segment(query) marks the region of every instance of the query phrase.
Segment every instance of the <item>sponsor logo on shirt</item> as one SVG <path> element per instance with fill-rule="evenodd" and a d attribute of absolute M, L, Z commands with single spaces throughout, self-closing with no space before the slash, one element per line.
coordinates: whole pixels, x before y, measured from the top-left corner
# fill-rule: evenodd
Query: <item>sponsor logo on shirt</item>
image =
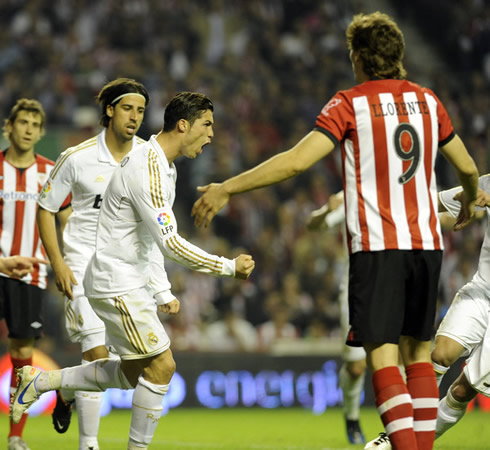
<path fill-rule="evenodd" d="M 173 225 L 171 225 L 171 219 L 169 215 L 165 213 L 160 213 L 157 218 L 157 220 L 159 224 L 162 228 L 162 234 L 165 235 L 172 232 L 173 228 Z"/>
<path fill-rule="evenodd" d="M 101 175 L 100 175 L 96 177 L 94 181 L 96 182 L 94 183 L 100 183 L 105 182 L 105 178 Z"/>
<path fill-rule="evenodd" d="M 6 201 L 23 201 L 32 200 L 37 201 L 39 196 L 38 193 L 19 192 L 15 191 L 8 191 L 0 190 L 0 199 L 2 199 Z"/>

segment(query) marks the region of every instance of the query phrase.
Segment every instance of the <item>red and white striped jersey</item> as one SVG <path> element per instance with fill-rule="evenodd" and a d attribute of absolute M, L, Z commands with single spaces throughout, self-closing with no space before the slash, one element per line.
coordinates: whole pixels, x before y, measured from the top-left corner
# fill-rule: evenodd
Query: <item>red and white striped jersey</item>
<path fill-rule="evenodd" d="M 41 242 L 36 222 L 37 202 L 39 194 L 55 162 L 39 155 L 35 154 L 35 161 L 30 167 L 23 169 L 16 168 L 5 159 L 5 151 L 1 151 L 0 156 L 0 249 L 2 257 L 15 255 L 32 256 L 46 259 L 46 253 Z M 45 289 L 47 285 L 47 267 L 43 265 L 35 265 L 35 271 L 22 278 L 23 282 Z"/>
<path fill-rule="evenodd" d="M 350 254 L 361 251 L 379 251 L 391 249 L 409 250 L 414 249 L 434 250 L 444 248 L 437 211 L 437 188 L 434 169 L 438 147 L 450 141 L 456 135 L 445 107 L 431 90 L 405 80 L 372 80 L 361 84 L 349 90 L 338 92 L 324 107 L 316 120 L 316 130 L 323 132 L 341 145 L 346 215 L 347 241 Z"/>

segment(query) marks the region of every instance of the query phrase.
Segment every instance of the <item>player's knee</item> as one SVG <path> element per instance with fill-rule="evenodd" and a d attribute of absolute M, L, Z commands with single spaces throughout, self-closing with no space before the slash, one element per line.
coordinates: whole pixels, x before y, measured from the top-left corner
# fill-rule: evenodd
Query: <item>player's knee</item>
<path fill-rule="evenodd" d="M 449 367 L 459 358 L 459 354 L 456 353 L 449 348 L 441 346 L 442 347 L 435 347 L 431 354 L 431 358 L 432 362 L 444 367 Z"/>
<path fill-rule="evenodd" d="M 358 361 L 350 362 L 346 364 L 346 370 L 349 375 L 352 379 L 356 379 L 362 376 L 365 372 L 366 368 L 366 364 L 365 360 L 361 361 Z"/>
<path fill-rule="evenodd" d="M 477 393 L 469 384 L 460 382 L 457 380 L 451 385 L 450 390 L 451 388 L 451 393 L 454 399 L 459 402 L 469 402 L 475 397 Z"/>
<path fill-rule="evenodd" d="M 176 370 L 176 364 L 174 360 L 171 352 L 168 350 L 154 359 L 153 359 L 150 365 L 144 369 L 143 374 L 144 378 L 149 381 L 156 384 L 168 384 Z"/>

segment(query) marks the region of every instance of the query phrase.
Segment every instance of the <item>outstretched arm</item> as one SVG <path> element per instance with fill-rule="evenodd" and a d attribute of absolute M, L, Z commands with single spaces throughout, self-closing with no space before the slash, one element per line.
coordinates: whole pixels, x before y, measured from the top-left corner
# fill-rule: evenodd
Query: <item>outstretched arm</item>
<path fill-rule="evenodd" d="M 307 135 L 291 149 L 274 156 L 257 166 L 219 184 L 214 183 L 197 189 L 204 194 L 193 204 L 192 214 L 195 218 L 195 226 L 207 226 L 220 209 L 224 207 L 229 200 L 230 196 L 275 184 L 300 174 L 333 150 L 335 146 L 334 142 L 324 134 L 318 131 L 312 131 Z"/>

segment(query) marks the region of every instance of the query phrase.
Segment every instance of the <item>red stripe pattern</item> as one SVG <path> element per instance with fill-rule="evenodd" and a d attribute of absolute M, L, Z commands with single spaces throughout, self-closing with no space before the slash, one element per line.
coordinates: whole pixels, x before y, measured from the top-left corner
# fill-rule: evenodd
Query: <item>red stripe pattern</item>
<path fill-rule="evenodd" d="M 432 91 L 405 80 L 376 80 L 366 82 L 349 90 L 338 92 L 317 117 L 316 126 L 341 142 L 349 252 L 401 249 L 439 250 L 443 248 L 442 237 L 437 211 L 437 188 L 434 170 L 439 143 L 452 137 L 454 130 L 446 110 Z"/>
<path fill-rule="evenodd" d="M 35 155 L 35 161 L 30 167 L 23 169 L 18 169 L 5 160 L 5 151 L 0 153 L 0 250 L 2 256 L 20 255 L 27 256 L 34 256 L 46 259 L 46 253 L 41 242 L 36 222 L 37 203 L 38 195 L 54 164 L 51 160 L 39 155 Z M 34 272 L 21 279 L 24 282 L 45 289 L 47 285 L 47 268 L 43 265 L 35 265 Z"/>
<path fill-rule="evenodd" d="M 400 450 L 410 450 L 417 449 L 417 444 L 413 426 L 413 408 L 411 399 L 398 367 L 387 367 L 374 372 L 372 379 L 377 408 L 390 440 L 393 449 Z"/>

